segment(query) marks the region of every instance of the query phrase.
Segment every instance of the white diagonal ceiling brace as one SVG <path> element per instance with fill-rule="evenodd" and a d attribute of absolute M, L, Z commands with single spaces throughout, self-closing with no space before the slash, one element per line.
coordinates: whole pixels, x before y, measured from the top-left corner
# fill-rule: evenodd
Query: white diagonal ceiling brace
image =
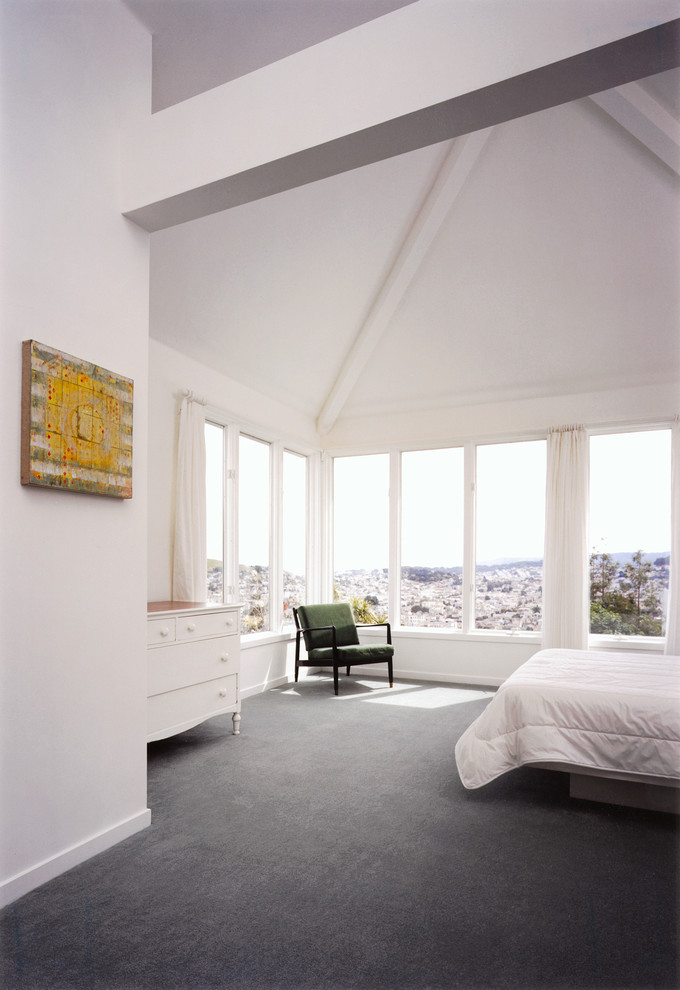
<path fill-rule="evenodd" d="M 479 157 L 492 129 L 489 128 L 455 139 L 414 222 L 406 236 L 393 265 L 371 304 L 368 314 L 321 409 L 317 421 L 317 429 L 320 435 L 326 435 L 332 428 L 367 363 L 446 217 L 449 213 Z"/>
<path fill-rule="evenodd" d="M 669 113 L 636 81 L 598 94 L 592 95 L 590 99 L 652 152 L 657 157 L 672 169 L 676 174 L 680 174 L 680 123 Z"/>

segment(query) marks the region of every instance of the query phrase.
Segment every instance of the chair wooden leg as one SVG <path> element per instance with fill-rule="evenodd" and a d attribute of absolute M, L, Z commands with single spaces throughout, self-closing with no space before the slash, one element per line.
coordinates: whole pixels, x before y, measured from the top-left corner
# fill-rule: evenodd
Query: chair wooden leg
<path fill-rule="evenodd" d="M 347 666 L 346 671 L 347 676 L 351 675 L 350 674 L 350 668 L 351 667 Z"/>
<path fill-rule="evenodd" d="M 296 662 L 295 667 L 295 681 L 297 684 L 298 680 L 299 666 Z"/>
<path fill-rule="evenodd" d="M 334 674 L 334 691 L 335 695 L 339 695 L 338 674 L 338 667 L 334 666 L 333 670 Z"/>
<path fill-rule="evenodd" d="M 389 685 L 391 689 L 393 686 L 393 663 L 391 658 L 388 662 L 388 667 Z"/>

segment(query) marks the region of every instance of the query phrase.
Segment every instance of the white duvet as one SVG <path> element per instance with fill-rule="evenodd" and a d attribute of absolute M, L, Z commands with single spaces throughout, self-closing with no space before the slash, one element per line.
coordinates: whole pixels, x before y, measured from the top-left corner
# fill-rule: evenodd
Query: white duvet
<path fill-rule="evenodd" d="M 456 744 L 455 755 L 460 777 L 466 788 L 477 788 L 510 770 L 529 763 L 564 763 L 587 768 L 680 779 L 680 656 L 550 649 L 541 651 L 520 667 L 503 684 L 482 714 L 469 727 Z"/>

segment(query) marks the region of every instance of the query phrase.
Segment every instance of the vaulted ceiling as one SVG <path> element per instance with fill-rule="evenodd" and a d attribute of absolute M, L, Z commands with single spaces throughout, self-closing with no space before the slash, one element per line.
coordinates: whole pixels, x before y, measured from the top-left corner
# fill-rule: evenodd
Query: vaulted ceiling
<path fill-rule="evenodd" d="M 380 161 L 154 233 L 152 237 L 151 336 L 311 416 L 323 432 L 344 416 L 666 383 L 680 378 L 679 71 L 672 69 L 605 93 L 542 110 L 474 133 Z M 404 5 L 393 0 L 125 0 L 154 34 L 154 108 L 158 110 Z"/>

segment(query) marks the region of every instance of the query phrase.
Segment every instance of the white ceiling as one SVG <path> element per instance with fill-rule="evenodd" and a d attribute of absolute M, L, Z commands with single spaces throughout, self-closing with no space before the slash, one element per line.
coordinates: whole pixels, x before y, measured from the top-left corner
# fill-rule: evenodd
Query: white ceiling
<path fill-rule="evenodd" d="M 415 0 L 123 0 L 128 7 L 154 36 L 152 108 L 155 112 L 248 73 L 410 3 Z"/>
<path fill-rule="evenodd" d="M 412 279 L 403 282 L 396 305 L 386 313 L 381 290 L 388 275 L 404 257 L 411 229 L 454 142 L 406 154 L 152 234 L 151 336 L 316 418 L 323 410 L 338 379 L 341 385 L 336 413 L 369 416 L 377 412 L 665 383 L 680 377 L 679 280 L 680 207 L 678 174 L 588 98 L 494 127 L 454 204 L 442 210 L 433 242 L 420 249 Z M 154 33 L 154 108 L 159 109 L 405 3 L 379 0 L 125 0 Z M 637 91 L 680 120 L 678 69 L 644 80 Z M 382 306 L 383 325 L 373 349 L 349 375 L 346 360 L 376 311 Z"/>

